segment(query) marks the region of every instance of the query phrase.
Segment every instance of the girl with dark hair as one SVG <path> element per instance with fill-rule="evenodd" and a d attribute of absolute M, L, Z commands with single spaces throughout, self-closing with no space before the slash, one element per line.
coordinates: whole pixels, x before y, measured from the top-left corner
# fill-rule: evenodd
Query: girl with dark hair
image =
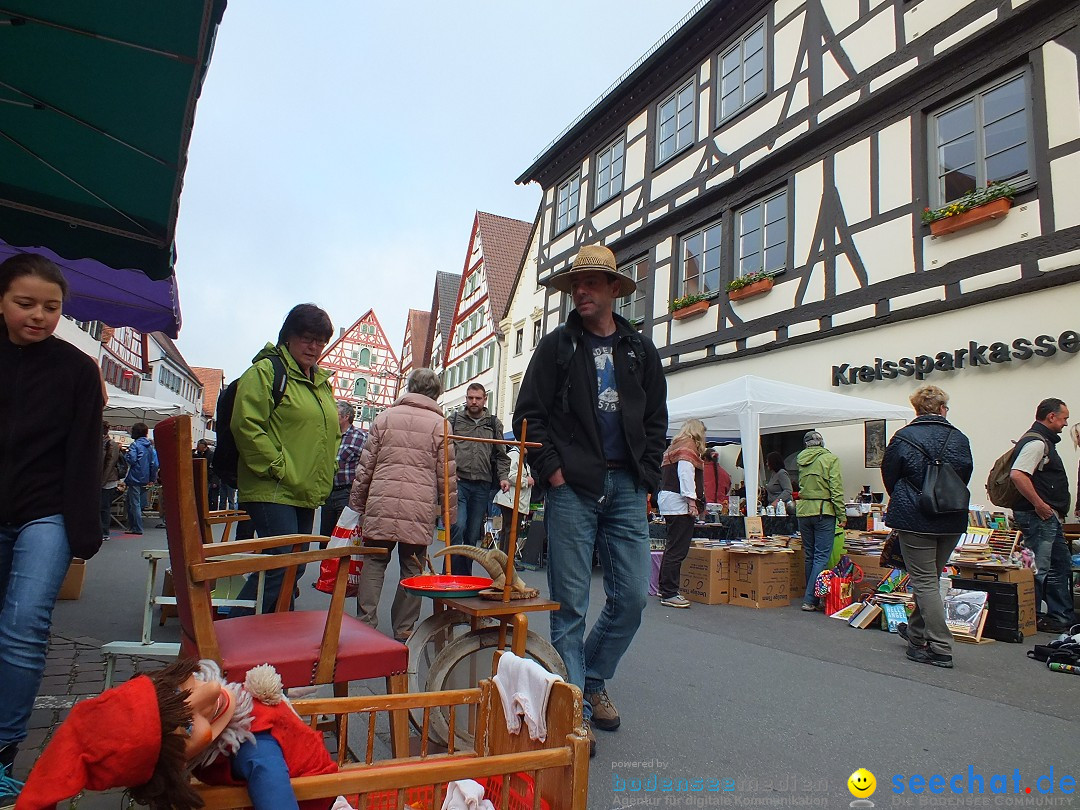
<path fill-rule="evenodd" d="M 790 477 L 784 466 L 784 460 L 779 452 L 773 451 L 766 456 L 766 465 L 770 473 L 765 485 L 767 503 L 772 506 L 782 505 L 786 511 L 787 504 L 792 503 L 792 486 Z"/>
<path fill-rule="evenodd" d="M 290 311 L 280 330 L 277 345 L 268 344 L 254 357 L 252 366 L 240 377 L 230 424 L 240 457 L 237 465 L 239 506 L 248 512 L 255 532 L 261 537 L 312 533 L 315 509 L 325 503 L 332 490 L 341 431 L 329 373 L 317 364 L 334 331 L 328 314 L 313 304 L 300 304 Z M 266 573 L 263 612 L 274 610 L 285 571 L 278 569 Z M 274 392 L 275 366 L 284 369 L 284 391 L 276 405 Z M 238 598 L 255 599 L 257 577 L 249 577 Z M 285 545 L 266 553 L 285 553 L 293 547 Z M 233 609 L 232 616 L 249 610 Z M 305 569 L 298 567 L 297 582 Z"/>
<path fill-rule="evenodd" d="M 0 806 L 8 806 L 18 795 L 21 785 L 11 773 L 19 744 L 26 738 L 28 722 L 44 670 L 54 604 L 73 555 L 91 558 L 100 547 L 103 533 L 99 515 L 101 498 L 103 385 L 98 367 L 88 355 L 53 335 L 61 316 L 68 285 L 56 264 L 36 254 L 20 254 L 0 263 L 0 447 L 0 707 Z"/>

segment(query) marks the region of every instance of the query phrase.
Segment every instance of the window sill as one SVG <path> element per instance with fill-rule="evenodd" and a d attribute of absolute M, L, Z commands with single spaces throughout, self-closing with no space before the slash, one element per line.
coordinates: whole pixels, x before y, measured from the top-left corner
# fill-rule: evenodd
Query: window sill
<path fill-rule="evenodd" d="M 654 171 L 676 159 L 677 157 L 690 150 L 695 146 L 696 141 L 692 141 L 692 142 L 683 147 L 654 165 Z"/>
<path fill-rule="evenodd" d="M 752 109 L 756 107 L 768 98 L 769 92 L 763 92 L 763 93 L 743 105 L 743 106 L 717 121 L 714 127 L 714 134 L 732 124 L 741 117 Z"/>

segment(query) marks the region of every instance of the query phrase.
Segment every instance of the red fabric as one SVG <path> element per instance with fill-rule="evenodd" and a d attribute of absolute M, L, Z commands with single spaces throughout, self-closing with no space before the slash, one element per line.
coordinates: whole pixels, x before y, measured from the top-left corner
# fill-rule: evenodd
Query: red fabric
<path fill-rule="evenodd" d="M 726 501 L 730 490 L 731 480 L 730 476 L 724 468 L 717 462 L 705 462 L 704 467 L 704 476 L 706 501 L 710 503 L 722 503 Z"/>
<path fill-rule="evenodd" d="M 143 784 L 151 778 L 160 752 L 162 730 L 155 688 L 148 677 L 141 675 L 94 698 L 77 703 L 36 763 L 16 803 L 16 810 L 52 810 L 58 802 L 75 796 L 83 789 L 98 791 Z"/>
<path fill-rule="evenodd" d="M 221 667 L 226 681 L 242 682 L 250 668 L 270 662 L 277 671 L 285 688 L 312 684 L 319 654 L 326 613 L 322 611 L 295 611 L 230 618 L 214 624 L 222 656 Z M 343 615 L 338 651 L 333 680 L 339 683 L 387 676 L 408 671 L 408 648 L 349 615 Z M 197 658 L 199 654 L 188 638 L 184 638 L 182 653 Z"/>

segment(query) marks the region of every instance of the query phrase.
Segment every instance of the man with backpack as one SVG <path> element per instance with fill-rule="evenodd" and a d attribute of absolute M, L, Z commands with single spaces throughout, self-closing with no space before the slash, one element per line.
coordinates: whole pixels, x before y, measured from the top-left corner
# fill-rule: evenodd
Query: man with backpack
<path fill-rule="evenodd" d="M 1055 446 L 1068 423 L 1069 411 L 1062 399 L 1046 398 L 1037 406 L 1034 423 L 1015 445 L 1010 477 L 1018 493 L 1012 506 L 1015 522 L 1022 533 L 1024 545 L 1035 555 L 1035 579 L 1037 611 L 1046 603 L 1046 613 L 1038 615 L 1037 626 L 1041 632 L 1059 633 L 1067 631 L 1076 621 L 1070 585 L 1071 563 L 1069 548 L 1063 533 L 1063 524 L 1071 503 L 1067 473 Z"/>
<path fill-rule="evenodd" d="M 100 518 L 103 542 L 109 540 L 111 523 L 111 507 L 117 493 L 120 478 L 125 477 L 127 470 L 126 461 L 122 462 L 122 456 L 119 445 L 109 436 L 110 427 L 107 422 L 103 422 L 103 458 L 102 485 L 100 499 Z"/>
<path fill-rule="evenodd" d="M 509 461 L 505 445 L 474 442 L 455 442 L 455 449 L 457 468 L 457 521 L 452 528 L 453 544 L 479 545 L 483 531 L 484 520 L 493 501 L 494 489 L 498 488 L 505 492 L 509 489 Z M 480 383 L 472 383 L 467 388 L 465 409 L 451 414 L 450 429 L 454 435 L 490 439 L 503 439 L 503 427 L 499 419 L 487 411 L 487 391 Z M 451 555 L 451 572 L 456 575 L 470 575 L 472 571 L 472 560 L 458 555 Z"/>
<path fill-rule="evenodd" d="M 551 641 L 567 666 L 569 681 L 583 690 L 585 725 L 592 753 L 596 753 L 592 726 L 614 731 L 622 720 L 605 687 L 636 634 L 646 602 L 650 567 L 647 496 L 659 490 L 667 424 L 666 385 L 658 352 L 652 342 L 613 310 L 614 299 L 632 294 L 638 286 L 625 267 L 618 270 L 612 250 L 600 245 L 583 246 L 570 267 L 555 273 L 546 284 L 572 296 L 574 307 L 565 324 L 549 333 L 538 344 L 522 382 L 514 415 L 515 433 L 520 436 L 523 419 L 528 421 L 526 440 L 541 443 L 527 452 L 536 480 L 546 485 L 545 522 L 548 545 L 548 581 L 550 597 L 561 605 L 551 616 Z M 593 556 L 599 551 L 607 600 L 586 641 L 585 620 L 589 604 Z"/>
<path fill-rule="evenodd" d="M 149 427 L 144 423 L 139 422 L 134 424 L 130 430 L 130 434 L 134 440 L 125 454 L 125 459 L 129 467 L 125 480 L 126 488 L 126 507 L 129 534 L 143 535 L 142 513 L 144 489 L 156 479 L 158 470 L 157 456 L 148 437 Z"/>

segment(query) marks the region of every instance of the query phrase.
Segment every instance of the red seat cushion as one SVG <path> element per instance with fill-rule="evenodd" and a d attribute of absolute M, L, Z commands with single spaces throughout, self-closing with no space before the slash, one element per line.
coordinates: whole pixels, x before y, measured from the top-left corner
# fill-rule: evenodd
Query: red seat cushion
<path fill-rule="evenodd" d="M 312 684 L 315 673 L 326 616 L 325 611 L 294 611 L 231 618 L 214 622 L 222 659 L 222 669 L 227 681 L 242 682 L 248 670 L 262 664 L 271 664 L 278 672 L 285 688 Z M 333 679 L 336 683 L 382 677 L 405 672 L 408 665 L 408 650 L 405 645 L 386 636 L 351 616 L 343 615 L 339 645 Z"/>

